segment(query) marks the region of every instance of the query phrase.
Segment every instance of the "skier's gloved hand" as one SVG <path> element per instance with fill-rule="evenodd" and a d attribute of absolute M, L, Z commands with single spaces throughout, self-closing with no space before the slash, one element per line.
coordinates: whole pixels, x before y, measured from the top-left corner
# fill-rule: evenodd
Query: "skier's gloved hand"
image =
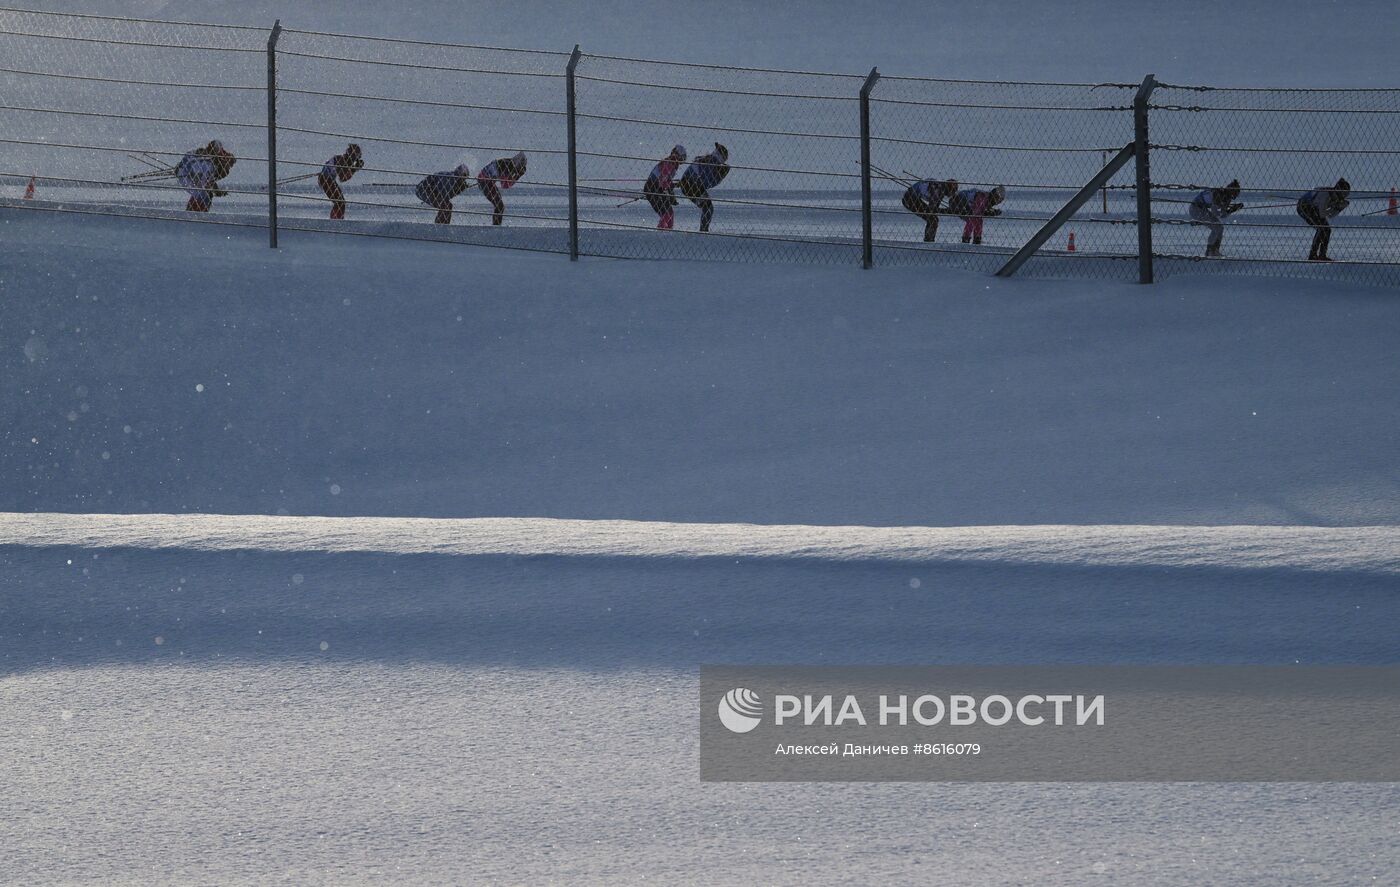
<path fill-rule="evenodd" d="M 1226 214 L 1232 214 L 1239 211 L 1245 207 L 1242 203 L 1233 203 L 1227 207 Z"/>
<path fill-rule="evenodd" d="M 999 208 L 992 208 L 985 211 L 984 214 L 989 217 L 1002 215 L 1002 210 Z"/>
<path fill-rule="evenodd" d="M 217 197 L 225 197 L 230 193 L 226 190 L 219 188 L 212 191 L 213 195 Z"/>

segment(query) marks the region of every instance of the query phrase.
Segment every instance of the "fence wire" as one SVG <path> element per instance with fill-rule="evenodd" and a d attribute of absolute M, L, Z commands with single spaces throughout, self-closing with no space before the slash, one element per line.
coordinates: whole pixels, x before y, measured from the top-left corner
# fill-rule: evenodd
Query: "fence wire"
<path fill-rule="evenodd" d="M 863 77 L 687 65 L 585 54 L 576 69 L 580 239 L 581 253 L 621 257 L 850 263 L 859 261 L 861 246 L 858 94 Z"/>
<path fill-rule="evenodd" d="M 0 171 L 0 194 L 21 199 L 33 182 L 33 202 L 46 208 L 184 217 L 188 195 L 170 178 L 155 175 L 159 169 L 172 168 L 184 154 L 218 138 L 240 154 L 262 154 L 266 125 L 265 70 L 266 29 L 178 23 L 0 9 Z M 226 182 L 266 182 L 265 160 L 240 156 Z M 247 222 L 265 226 L 265 215 L 257 210 Z"/>
<path fill-rule="evenodd" d="M 557 252 L 567 251 L 568 198 L 565 155 L 564 67 L 569 54 L 343 35 L 287 29 L 279 38 L 277 55 L 279 167 L 286 179 L 283 228 L 346 229 L 335 214 L 334 188 L 343 196 L 343 220 L 399 235 Z M 527 172 L 503 187 L 486 188 L 480 178 L 493 162 L 525 153 Z M 337 175 L 327 188 L 325 171 L 336 157 L 345 157 L 350 144 L 359 146 L 363 165 L 342 182 Z M 420 194 L 419 184 L 433 174 L 459 172 L 459 194 L 435 187 Z M 485 196 L 489 190 L 505 209 L 499 226 L 491 224 L 497 208 Z"/>
<path fill-rule="evenodd" d="M 1240 273 L 1351 279 L 1389 285 L 1400 283 L 1400 219 L 1392 203 L 1400 165 L 1400 89 L 1249 89 L 1159 85 L 1152 97 L 1151 120 L 1154 248 L 1162 271 L 1217 269 Z M 1219 190 L 1237 181 L 1239 193 L 1226 200 Z M 1219 255 L 1207 256 L 1213 235 L 1220 235 Z M 1351 187 L 1345 196 L 1337 189 L 1339 179 Z M 1321 255 L 1332 261 L 1318 262 L 1320 240 L 1325 242 Z M 1226 215 L 1220 206 L 1241 208 Z"/>
<path fill-rule="evenodd" d="M 862 87 L 868 88 L 872 258 L 877 265 L 944 265 L 994 273 L 1134 137 L 1133 103 L 1140 84 L 996 82 L 715 66 L 584 53 L 574 67 L 578 244 L 581 254 L 619 258 L 855 264 L 864 258 Z M 275 54 L 279 227 L 560 252 L 571 250 L 568 53 L 288 29 L 280 31 Z M 272 29 L 0 9 L 0 199 L 9 205 L 259 226 L 268 225 L 268 44 Z M 1150 97 L 1150 221 L 1159 272 L 1224 271 L 1400 284 L 1400 220 L 1392 203 L 1400 148 L 1400 89 L 1268 90 L 1158 85 Z M 1139 236 L 1132 162 L 1104 182 L 1022 268 L 1033 275 L 1134 279 Z M 214 139 L 237 160 L 212 182 L 197 188 L 176 173 L 197 149 L 210 158 Z M 1345 205 L 1333 198 L 1340 178 L 1351 186 Z M 1211 242 L 1217 215 L 1222 223 L 1219 257 Z M 1236 179 L 1239 193 L 1216 193 Z"/>
<path fill-rule="evenodd" d="M 949 264 L 989 273 L 995 272 L 1132 138 L 1131 104 L 1136 84 L 1027 83 L 888 77 L 877 82 L 871 97 L 874 208 L 875 257 L 878 264 Z M 1073 217 L 1057 240 L 1041 249 L 1026 268 L 1027 274 L 1132 277 L 1136 271 L 1126 259 L 1136 257 L 1130 168 L 1123 170 Z"/>

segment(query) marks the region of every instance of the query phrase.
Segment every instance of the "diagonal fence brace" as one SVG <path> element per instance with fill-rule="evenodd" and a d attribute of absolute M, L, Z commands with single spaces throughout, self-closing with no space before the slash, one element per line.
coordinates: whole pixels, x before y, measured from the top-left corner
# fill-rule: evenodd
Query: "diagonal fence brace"
<path fill-rule="evenodd" d="M 1120 170 L 1136 156 L 1136 142 L 1129 142 L 1092 178 L 1023 246 L 995 274 L 999 277 L 1010 277 L 1035 253 L 1086 203 Z"/>

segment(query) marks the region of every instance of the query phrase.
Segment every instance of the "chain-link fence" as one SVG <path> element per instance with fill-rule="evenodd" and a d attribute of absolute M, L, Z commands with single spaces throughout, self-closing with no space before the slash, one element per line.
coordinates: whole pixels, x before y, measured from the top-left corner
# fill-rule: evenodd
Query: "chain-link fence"
<path fill-rule="evenodd" d="M 232 145 L 260 145 L 266 133 L 265 29 L 0 10 L 0 193 L 49 210 L 186 217 L 187 190 L 169 174 L 185 153 L 220 138 Z M 266 159 L 257 149 L 243 152 L 234 170 L 221 183 L 231 202 L 267 201 L 257 183 L 266 181 Z M 266 225 L 266 217 L 256 211 L 212 219 L 227 224 Z"/>
<path fill-rule="evenodd" d="M 579 190 L 580 251 L 587 254 L 640 258 L 672 258 L 855 263 L 861 254 L 859 91 L 864 80 L 862 76 L 701 66 L 583 54 L 576 69 Z"/>
<path fill-rule="evenodd" d="M 1155 248 L 1161 270 L 1201 270 L 1202 264 L 1242 273 L 1353 279 L 1389 285 L 1400 283 L 1400 221 L 1394 199 L 1400 167 L 1400 89 L 1244 89 L 1160 84 L 1153 93 L 1151 106 L 1152 210 Z"/>
<path fill-rule="evenodd" d="M 995 272 L 1133 137 L 1131 105 L 1138 84 L 1028 83 L 885 77 L 874 86 L 871 97 L 876 261 L 882 264 L 909 264 L 935 261 L 988 272 Z M 1133 277 L 1137 252 L 1131 166 L 1119 172 L 1065 224 L 1065 232 L 1038 252 L 1026 271 L 1052 275 Z M 925 206 L 942 214 L 916 212 Z M 912 196 L 909 187 L 921 185 Z"/>
<path fill-rule="evenodd" d="M 528 250 L 566 251 L 568 223 L 564 89 L 566 53 L 330 34 L 286 28 L 275 46 L 278 148 L 280 224 L 283 228 L 352 231 L 425 239 L 443 239 Z M 527 160 L 519 175 L 502 171 L 521 153 Z M 359 164 L 345 160 L 356 145 Z M 418 187 L 436 173 L 432 185 Z"/>
<path fill-rule="evenodd" d="M 1393 196 L 1400 90 L 1225 89 L 1130 82 L 1105 84 L 998 82 L 746 68 L 316 32 L 0 9 L 0 203 L 27 208 L 164 217 L 271 228 L 315 230 L 626 258 L 900 265 L 937 264 L 989 272 L 1151 280 L 1153 270 L 1224 271 L 1400 283 L 1400 223 Z"/>

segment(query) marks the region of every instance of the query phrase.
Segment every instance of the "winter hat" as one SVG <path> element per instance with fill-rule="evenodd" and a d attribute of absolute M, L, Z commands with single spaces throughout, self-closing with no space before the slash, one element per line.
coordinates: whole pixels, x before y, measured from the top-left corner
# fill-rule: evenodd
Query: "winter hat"
<path fill-rule="evenodd" d="M 1226 186 L 1225 190 L 1234 194 L 1237 195 L 1241 192 L 1241 186 L 1238 179 L 1232 179 Z"/>
<path fill-rule="evenodd" d="M 471 177 L 470 169 L 466 163 L 461 163 L 453 171 L 456 176 L 461 177 Z"/>
<path fill-rule="evenodd" d="M 727 160 L 729 155 L 727 147 L 720 143 L 716 142 L 715 144 L 716 152 L 721 158 Z"/>
<path fill-rule="evenodd" d="M 224 145 L 220 140 L 216 139 L 210 141 L 207 147 L 209 151 L 220 152 L 224 150 Z"/>
<path fill-rule="evenodd" d="M 1004 200 L 1006 191 L 1004 185 L 997 185 L 991 190 L 992 203 L 999 203 Z"/>
<path fill-rule="evenodd" d="M 526 165 L 526 156 L 524 152 L 520 151 L 513 155 L 510 159 L 517 165 L 522 167 Z"/>
<path fill-rule="evenodd" d="M 349 156 L 361 156 L 361 149 L 359 145 L 355 143 L 348 144 L 346 154 Z"/>
<path fill-rule="evenodd" d="M 687 157 L 687 153 L 685 147 L 682 145 L 676 144 L 671 150 L 670 156 L 675 159 L 684 161 Z"/>
<path fill-rule="evenodd" d="M 1336 190 L 1348 192 L 1349 193 L 1351 189 L 1350 183 L 1344 178 L 1339 178 L 1335 186 Z"/>

